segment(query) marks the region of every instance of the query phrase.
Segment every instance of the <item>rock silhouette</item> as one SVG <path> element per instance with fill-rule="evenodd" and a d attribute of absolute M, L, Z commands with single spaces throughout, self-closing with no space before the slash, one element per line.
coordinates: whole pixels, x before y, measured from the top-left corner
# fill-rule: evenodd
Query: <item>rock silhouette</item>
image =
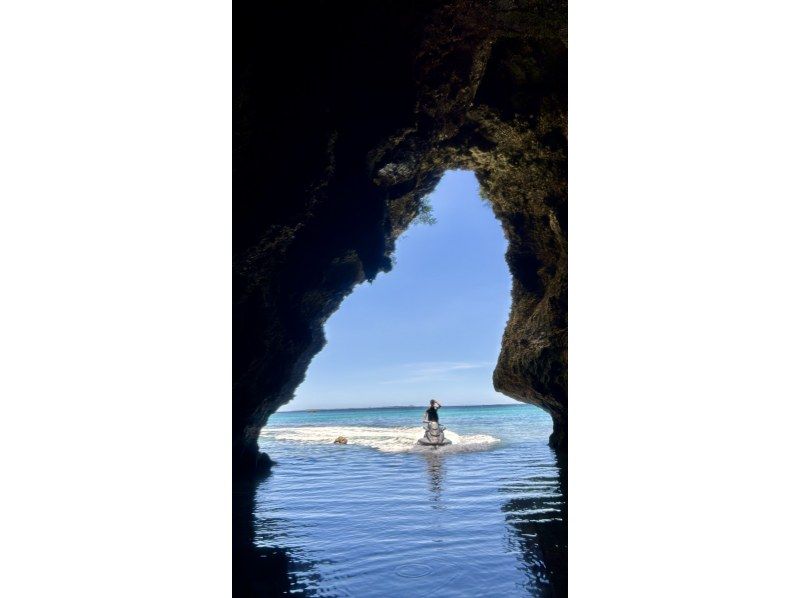
<path fill-rule="evenodd" d="M 496 2 L 387 0 L 367 3 L 319 2 L 310 7 L 302 3 L 238 3 L 234 12 L 234 113 L 233 454 L 235 477 L 248 477 L 264 469 L 269 460 L 258 452 L 257 437 L 270 415 L 292 397 L 314 355 L 324 347 L 323 324 L 355 286 L 390 270 L 395 241 L 419 213 L 422 198 L 432 191 L 446 169 L 473 169 L 509 242 L 506 258 L 513 279 L 512 306 L 493 378 L 495 389 L 520 401 L 539 405 L 553 415 L 552 447 L 567 450 L 567 90 L 566 3 L 560 1 L 500 0 Z"/>

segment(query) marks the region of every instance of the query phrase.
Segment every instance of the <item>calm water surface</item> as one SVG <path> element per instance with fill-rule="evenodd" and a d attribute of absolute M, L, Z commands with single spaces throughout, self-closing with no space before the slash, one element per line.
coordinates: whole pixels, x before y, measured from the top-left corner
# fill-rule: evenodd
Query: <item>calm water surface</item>
<path fill-rule="evenodd" d="M 255 496 L 254 543 L 261 549 L 279 549 L 287 554 L 291 594 L 315 596 L 504 596 L 565 596 L 566 580 L 566 510 L 561 488 L 566 476 L 546 442 L 552 429 L 549 415 L 530 405 L 508 406 L 442 407 L 439 417 L 454 445 L 445 449 L 415 447 L 414 440 L 422 435 L 422 408 L 405 408 L 279 413 L 272 416 L 260 439 L 261 447 L 277 463 L 269 477 L 258 486 Z M 348 445 L 331 444 L 340 433 L 348 437 Z"/>

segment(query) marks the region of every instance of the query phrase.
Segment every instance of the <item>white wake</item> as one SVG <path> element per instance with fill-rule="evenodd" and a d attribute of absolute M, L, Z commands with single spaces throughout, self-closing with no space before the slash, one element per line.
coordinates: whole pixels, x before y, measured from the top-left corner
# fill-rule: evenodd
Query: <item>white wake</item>
<path fill-rule="evenodd" d="M 346 437 L 349 445 L 366 446 L 387 453 L 396 453 L 431 450 L 431 447 L 419 446 L 416 441 L 425 434 L 422 426 L 392 428 L 359 426 L 302 426 L 298 427 L 265 427 L 261 432 L 261 436 L 271 440 L 315 444 L 332 444 L 337 437 L 342 436 Z M 501 440 L 486 434 L 460 435 L 445 427 L 445 437 L 452 441 L 452 445 L 441 447 L 435 450 L 454 452 L 485 450 Z"/>

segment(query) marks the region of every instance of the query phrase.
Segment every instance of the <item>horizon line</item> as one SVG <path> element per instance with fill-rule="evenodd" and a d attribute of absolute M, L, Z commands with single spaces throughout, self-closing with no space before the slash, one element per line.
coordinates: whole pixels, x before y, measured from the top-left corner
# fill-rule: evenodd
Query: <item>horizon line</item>
<path fill-rule="evenodd" d="M 300 409 L 282 411 L 282 413 L 296 413 L 305 412 L 328 411 L 351 410 L 387 409 L 408 408 L 424 408 L 429 405 L 394 405 L 392 406 L 360 407 L 318 408 Z M 527 405 L 529 404 L 519 401 L 515 404 L 504 403 L 469 405 L 448 405 L 451 407 L 473 407 L 496 406 L 506 406 Z M 273 414 L 278 413 L 276 410 Z"/>

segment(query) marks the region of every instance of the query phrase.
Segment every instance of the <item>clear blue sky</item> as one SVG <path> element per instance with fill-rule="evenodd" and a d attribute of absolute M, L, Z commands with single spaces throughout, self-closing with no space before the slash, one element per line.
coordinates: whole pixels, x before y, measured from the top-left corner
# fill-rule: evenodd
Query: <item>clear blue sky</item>
<path fill-rule="evenodd" d="M 500 225 L 487 204 L 479 197 L 477 180 L 471 171 L 448 171 L 430 197 L 436 222 L 433 226 L 414 224 L 397 242 L 394 268 L 371 283 L 360 284 L 325 325 L 327 344 L 311 363 L 306 379 L 291 402 L 280 410 L 421 405 L 433 398 L 450 405 L 516 403 L 493 390 L 491 380 L 510 306 L 511 279 L 504 257 L 507 244 Z"/>

